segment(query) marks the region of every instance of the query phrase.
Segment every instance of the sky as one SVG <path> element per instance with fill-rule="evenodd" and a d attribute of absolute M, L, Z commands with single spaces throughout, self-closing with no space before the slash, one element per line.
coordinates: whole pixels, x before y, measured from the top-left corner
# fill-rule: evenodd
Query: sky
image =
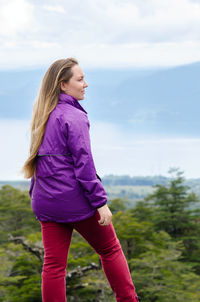
<path fill-rule="evenodd" d="M 58 58 L 72 56 L 78 57 L 83 67 L 129 67 L 172 66 L 195 62 L 200 60 L 200 0 L 194 0 L 110 0 L 50 0 L 46 1 L 32 0 L 0 0 L 0 69 L 34 67 L 48 64 Z"/>
<path fill-rule="evenodd" d="M 0 0 L 0 70 L 31 69 L 45 67 L 57 59 L 69 57 L 76 57 L 83 68 L 158 68 L 178 66 L 200 61 L 200 0 L 108 0 L 47 0 Z M 97 169 L 101 176 L 108 174 L 151 175 L 166 175 L 169 168 L 173 166 L 178 166 L 184 170 L 187 177 L 200 177 L 198 164 L 200 145 L 200 137 L 189 138 L 151 137 L 127 135 L 116 125 L 103 123 L 97 123 L 93 122 L 91 129 L 92 148 Z M 29 129 L 30 121 L 2 119 L 0 123 L 0 137 L 3 147 L 0 151 L 0 180 L 23 179 L 19 171 L 28 154 L 29 142 Z"/>

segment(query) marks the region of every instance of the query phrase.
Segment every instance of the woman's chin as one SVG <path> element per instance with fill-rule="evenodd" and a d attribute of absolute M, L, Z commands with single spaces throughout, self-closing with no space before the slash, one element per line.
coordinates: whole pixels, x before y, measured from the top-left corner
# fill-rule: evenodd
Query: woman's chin
<path fill-rule="evenodd" d="M 80 102 L 80 100 L 84 100 L 84 97 L 86 96 L 83 96 L 78 99 Z"/>

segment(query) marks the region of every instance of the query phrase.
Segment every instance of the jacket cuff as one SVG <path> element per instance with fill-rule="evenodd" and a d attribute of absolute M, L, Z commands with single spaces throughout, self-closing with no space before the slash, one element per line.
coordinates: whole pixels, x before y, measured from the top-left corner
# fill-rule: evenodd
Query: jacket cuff
<path fill-rule="evenodd" d="M 103 207 L 106 203 L 107 205 L 107 201 L 105 202 L 100 205 L 96 207 L 97 209 Z"/>

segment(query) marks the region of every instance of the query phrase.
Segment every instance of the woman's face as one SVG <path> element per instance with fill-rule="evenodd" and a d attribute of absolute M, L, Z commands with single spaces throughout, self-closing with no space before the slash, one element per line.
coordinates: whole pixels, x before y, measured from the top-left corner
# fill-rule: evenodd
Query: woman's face
<path fill-rule="evenodd" d="M 67 94 L 72 96 L 78 100 L 83 100 L 84 98 L 85 88 L 89 86 L 88 85 L 85 80 L 84 78 L 84 74 L 82 70 L 79 65 L 75 64 L 71 69 L 73 75 L 67 83 L 63 82 L 61 82 L 61 90 Z"/>

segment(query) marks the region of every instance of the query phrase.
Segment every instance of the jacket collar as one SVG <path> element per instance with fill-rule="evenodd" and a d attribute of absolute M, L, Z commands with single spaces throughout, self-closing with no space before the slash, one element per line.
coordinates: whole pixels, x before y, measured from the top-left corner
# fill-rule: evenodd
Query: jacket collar
<path fill-rule="evenodd" d="M 72 96 L 65 93 L 60 93 L 59 98 L 58 104 L 59 103 L 67 103 L 86 113 L 87 115 L 87 113 L 84 108 L 80 105 L 77 99 Z"/>

